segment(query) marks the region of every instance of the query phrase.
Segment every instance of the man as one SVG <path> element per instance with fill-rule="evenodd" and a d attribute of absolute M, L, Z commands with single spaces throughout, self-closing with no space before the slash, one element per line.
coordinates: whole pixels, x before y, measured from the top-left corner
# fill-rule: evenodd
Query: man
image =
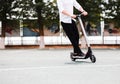
<path fill-rule="evenodd" d="M 73 55 L 76 56 L 84 56 L 84 54 L 79 47 L 79 33 L 76 25 L 74 21 L 75 20 L 71 20 L 77 17 L 75 16 L 77 15 L 73 14 L 74 9 L 73 11 L 73 9 L 74 7 L 81 12 L 82 12 L 83 15 L 87 15 L 88 14 L 76 0 L 57 0 L 58 10 L 59 8 L 60 21 L 63 28 L 63 29 L 71 42 L 73 46 L 74 50 L 73 53 L 74 51 Z"/>

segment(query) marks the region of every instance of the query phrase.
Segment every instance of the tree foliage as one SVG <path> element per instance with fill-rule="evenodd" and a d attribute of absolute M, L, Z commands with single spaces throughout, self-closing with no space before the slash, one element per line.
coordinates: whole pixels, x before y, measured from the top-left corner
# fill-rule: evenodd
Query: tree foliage
<path fill-rule="evenodd" d="M 7 21 L 7 17 L 11 17 L 11 14 L 15 12 L 11 10 L 16 9 L 14 8 L 18 7 L 16 4 L 15 0 L 0 0 L 0 4 L 1 2 L 0 7 L 0 19 L 2 22 L 2 37 L 5 37 L 5 30 Z"/>
<path fill-rule="evenodd" d="M 43 30 L 43 27 L 44 25 L 48 27 L 49 26 L 53 24 L 51 23 L 57 22 L 58 24 L 58 13 L 57 8 L 55 4 L 55 3 L 49 1 L 49 0 L 46 2 L 45 2 L 42 0 L 35 0 L 35 6 L 38 19 L 39 26 L 40 30 L 44 31 Z M 42 35 L 45 33 L 41 32 L 39 32 L 43 34 Z"/>
<path fill-rule="evenodd" d="M 98 23 L 100 22 L 101 15 L 100 15 L 102 11 L 102 9 L 100 5 L 101 5 L 102 0 L 77 0 L 84 9 L 88 12 L 88 16 L 87 16 L 83 18 L 87 21 L 90 21 L 97 24 Z"/>
<path fill-rule="evenodd" d="M 116 27 L 120 27 L 120 0 L 108 0 L 108 2 L 103 2 L 104 7 L 103 8 L 105 15 L 105 21 L 110 22 L 114 22 L 116 26 Z"/>
<path fill-rule="evenodd" d="M 100 18 L 106 19 L 104 20 L 107 22 L 114 22 L 117 27 L 120 27 L 120 20 L 119 22 L 120 18 L 120 0 L 107 0 L 109 1 L 103 0 L 77 0 L 88 13 L 89 15 L 87 17 L 83 17 L 86 19 L 84 20 L 91 21 L 94 23 L 96 23 L 100 22 Z M 100 15 L 102 14 L 100 13 L 103 13 L 104 11 L 105 15 L 104 17 Z"/>
<path fill-rule="evenodd" d="M 35 0 L 36 2 L 35 7 L 36 5 L 36 11 L 38 15 L 39 13 L 39 15 L 43 21 L 44 23 L 44 25 L 48 26 L 52 24 L 53 22 L 57 22 L 58 24 L 58 10 L 56 5 L 55 2 L 52 2 L 48 0 L 47 2 L 43 2 L 43 0 Z M 40 15 L 41 15 L 42 16 L 40 16 Z"/>
<path fill-rule="evenodd" d="M 43 25 L 49 26 L 54 22 L 58 22 L 58 13 L 57 8 L 55 4 L 56 3 L 51 2 L 48 0 L 48 2 L 46 3 L 42 0 L 35 0 L 35 2 L 32 1 L 34 0 L 0 0 L 0 3 L 3 3 L 1 4 L 0 5 L 0 19 L 2 22 L 2 35 L 5 36 L 5 31 L 6 23 L 7 19 L 28 19 L 37 17 L 38 19 L 39 28 L 42 29 L 43 27 Z"/>

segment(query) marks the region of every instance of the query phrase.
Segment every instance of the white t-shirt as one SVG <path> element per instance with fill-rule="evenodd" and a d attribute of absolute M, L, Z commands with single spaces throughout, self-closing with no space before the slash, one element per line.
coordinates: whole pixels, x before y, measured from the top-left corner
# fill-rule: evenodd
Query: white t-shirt
<path fill-rule="evenodd" d="M 75 0 L 57 0 L 58 10 L 59 8 L 60 21 L 64 22 L 65 23 L 72 23 L 71 18 L 71 17 L 64 14 L 61 12 L 64 10 L 68 11 L 72 16 L 73 12 L 73 7 L 74 7 L 79 10 L 80 10 L 81 5 Z"/>

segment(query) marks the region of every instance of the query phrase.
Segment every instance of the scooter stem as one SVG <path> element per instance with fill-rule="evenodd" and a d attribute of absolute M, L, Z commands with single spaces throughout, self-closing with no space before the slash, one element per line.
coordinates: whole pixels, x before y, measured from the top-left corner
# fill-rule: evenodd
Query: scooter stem
<path fill-rule="evenodd" d="M 81 17 L 82 14 L 78 15 L 80 16 L 77 16 L 80 24 L 81 26 L 81 28 L 83 32 L 85 39 L 86 42 L 88 47 L 90 47 L 90 45 L 88 41 L 87 35 L 86 34 L 85 29 L 82 22 Z"/>

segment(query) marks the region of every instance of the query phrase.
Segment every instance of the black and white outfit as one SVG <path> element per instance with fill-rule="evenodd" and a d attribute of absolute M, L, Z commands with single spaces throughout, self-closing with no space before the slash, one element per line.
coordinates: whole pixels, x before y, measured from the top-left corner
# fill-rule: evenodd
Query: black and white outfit
<path fill-rule="evenodd" d="M 71 14 L 72 16 L 73 12 L 73 9 L 74 7 L 79 10 L 81 6 L 76 0 L 57 0 L 57 3 L 59 11 L 60 21 L 63 28 L 63 29 L 68 37 L 73 46 L 74 49 L 73 52 L 78 55 L 79 53 L 79 55 L 83 55 L 83 54 L 79 46 L 79 34 L 78 29 L 74 20 L 71 20 L 73 19 L 69 16 L 62 13 L 63 10 L 65 10 Z"/>

